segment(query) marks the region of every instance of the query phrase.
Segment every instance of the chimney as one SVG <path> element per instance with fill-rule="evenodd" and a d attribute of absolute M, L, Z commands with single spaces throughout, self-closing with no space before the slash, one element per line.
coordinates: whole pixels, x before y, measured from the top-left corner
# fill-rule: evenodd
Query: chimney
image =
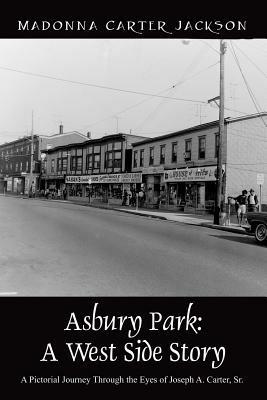
<path fill-rule="evenodd" d="M 90 139 L 91 139 L 91 132 L 87 132 L 87 138 Z"/>
<path fill-rule="evenodd" d="M 59 134 L 63 134 L 63 126 L 61 123 L 59 126 Z"/>

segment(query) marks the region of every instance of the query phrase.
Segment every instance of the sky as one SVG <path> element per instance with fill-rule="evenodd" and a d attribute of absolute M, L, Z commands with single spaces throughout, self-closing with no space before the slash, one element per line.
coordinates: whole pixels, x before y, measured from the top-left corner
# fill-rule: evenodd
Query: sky
<path fill-rule="evenodd" d="M 0 144 L 13 140 L 31 133 L 33 113 L 33 129 L 35 134 L 51 135 L 57 133 L 61 123 L 66 133 L 75 130 L 85 134 L 91 131 L 91 137 L 96 138 L 119 132 L 130 133 L 141 136 L 154 137 L 218 119 L 218 106 L 207 101 L 219 95 L 219 40 L 193 39 L 189 41 L 180 39 L 106 39 L 0 39 L 0 111 Z M 235 117 L 267 110 L 267 39 L 247 39 L 227 41 L 227 49 L 225 57 L 225 117 Z"/>

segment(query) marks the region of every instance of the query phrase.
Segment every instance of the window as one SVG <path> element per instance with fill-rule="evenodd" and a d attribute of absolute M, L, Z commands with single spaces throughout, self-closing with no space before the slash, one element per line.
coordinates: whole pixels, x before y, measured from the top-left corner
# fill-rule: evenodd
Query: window
<path fill-rule="evenodd" d="M 113 154 L 112 152 L 108 152 L 107 155 L 107 168 L 112 168 L 113 166 Z"/>
<path fill-rule="evenodd" d="M 100 146 L 98 145 L 96 146 L 94 146 L 94 154 L 96 154 L 100 153 Z"/>
<path fill-rule="evenodd" d="M 190 161 L 191 159 L 191 152 L 192 140 L 190 139 L 186 140 L 185 141 L 185 152 L 184 157 L 185 161 Z"/>
<path fill-rule="evenodd" d="M 134 155 L 133 166 L 135 169 L 137 167 L 137 163 L 138 151 L 134 151 Z"/>
<path fill-rule="evenodd" d="M 16 163 L 15 168 L 15 172 L 18 172 L 18 163 Z"/>
<path fill-rule="evenodd" d="M 76 159 L 76 170 L 81 171 L 82 171 L 82 156 L 77 156 Z"/>
<path fill-rule="evenodd" d="M 114 168 L 121 168 L 122 160 L 121 151 L 115 151 L 114 154 Z"/>
<path fill-rule="evenodd" d="M 165 145 L 161 145 L 160 148 L 160 164 L 164 164 L 165 162 Z"/>
<path fill-rule="evenodd" d="M 94 169 L 99 169 L 100 167 L 100 154 L 94 154 Z"/>
<path fill-rule="evenodd" d="M 55 168 L 55 159 L 52 159 L 51 162 L 51 173 L 54 173 L 55 171 L 54 172 Z"/>
<path fill-rule="evenodd" d="M 143 167 L 144 165 L 144 149 L 141 149 L 140 152 L 140 167 Z"/>
<path fill-rule="evenodd" d="M 76 156 L 72 156 L 71 159 L 71 164 L 70 168 L 72 171 L 76 170 L 76 163 L 77 159 Z"/>
<path fill-rule="evenodd" d="M 175 143 L 172 143 L 172 154 L 171 159 L 173 163 L 176 163 L 177 161 L 177 142 L 173 142 Z"/>
<path fill-rule="evenodd" d="M 149 165 L 153 165 L 154 163 L 154 147 L 151 147 L 149 150 Z"/>
<path fill-rule="evenodd" d="M 114 142 L 114 150 L 121 150 L 122 146 L 122 142 Z"/>
<path fill-rule="evenodd" d="M 91 170 L 93 166 L 93 155 L 91 154 L 87 154 L 86 159 L 86 168 L 87 170 Z"/>
<path fill-rule="evenodd" d="M 62 158 L 62 171 L 67 171 L 67 158 Z"/>
<path fill-rule="evenodd" d="M 57 161 L 57 170 L 58 172 L 63 171 L 67 171 L 67 166 L 68 162 L 67 161 L 67 157 L 58 158 Z M 65 154 L 66 152 L 62 152 L 63 155 L 63 153 Z"/>
<path fill-rule="evenodd" d="M 118 142 L 111 142 L 107 144 L 105 155 L 105 168 L 109 170 L 108 172 L 111 172 L 111 169 L 115 170 L 116 169 L 117 170 L 122 168 L 122 150 L 121 152 L 122 146 L 122 142 L 120 141 Z"/>
<path fill-rule="evenodd" d="M 24 163 L 20 162 L 20 171 L 24 170 L 23 169 L 23 164 Z"/>
<path fill-rule="evenodd" d="M 219 135 L 217 132 L 215 135 L 215 158 L 219 157 L 218 156 L 219 148 Z"/>
<path fill-rule="evenodd" d="M 28 172 L 29 166 L 29 161 L 26 161 L 26 172 Z"/>
<path fill-rule="evenodd" d="M 199 147 L 198 158 L 201 159 L 205 159 L 205 155 L 206 143 L 206 137 L 204 136 L 200 137 L 199 138 Z"/>

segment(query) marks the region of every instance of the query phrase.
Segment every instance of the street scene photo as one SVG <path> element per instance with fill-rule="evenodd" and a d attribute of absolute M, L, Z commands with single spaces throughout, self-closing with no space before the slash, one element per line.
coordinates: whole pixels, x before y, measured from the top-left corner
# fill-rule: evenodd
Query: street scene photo
<path fill-rule="evenodd" d="M 244 40 L 160 39 L 125 40 L 119 39 L 42 39 L 0 39 L 2 59 L 0 66 L 1 101 L 0 134 L 0 296 L 267 296 L 267 141 L 266 71 L 267 41 L 263 39 Z"/>

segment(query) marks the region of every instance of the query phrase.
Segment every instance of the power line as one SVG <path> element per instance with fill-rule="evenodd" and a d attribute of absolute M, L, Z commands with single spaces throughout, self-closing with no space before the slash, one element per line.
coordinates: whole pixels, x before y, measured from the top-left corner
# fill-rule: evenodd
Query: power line
<path fill-rule="evenodd" d="M 230 41 L 231 45 L 231 48 L 233 56 L 239 69 L 244 81 L 249 94 L 257 111 L 260 114 L 262 112 L 253 93 L 250 87 L 244 74 L 242 69 L 235 51 L 234 48 L 232 41 Z M 266 124 L 264 119 L 260 116 L 265 126 L 267 127 L 267 124 Z"/>
<path fill-rule="evenodd" d="M 205 41 L 201 39 L 199 40 L 202 42 L 210 48 L 215 52 L 218 54 L 219 54 L 221 53 L 217 50 L 215 48 Z"/>
<path fill-rule="evenodd" d="M 120 111 L 106 117 L 86 126 L 86 127 L 90 127 L 94 125 L 96 125 L 107 120 L 108 119 L 114 117 L 114 115 L 118 115 L 122 113 L 126 112 L 146 102 L 151 100 L 151 98 L 147 99 L 145 99 L 126 108 Z M 204 69 L 201 70 L 187 78 L 181 81 L 181 80 L 172 85 L 165 89 L 161 91 L 156 93 L 158 95 L 163 94 L 161 93 L 167 92 L 171 89 L 175 88 L 177 85 L 182 84 L 187 81 L 193 78 L 203 72 L 219 64 L 219 61 L 210 65 Z"/>
<path fill-rule="evenodd" d="M 260 73 L 264 75 L 265 78 L 267 78 L 267 74 L 251 59 L 245 52 L 244 53 L 242 49 L 241 51 L 241 48 L 235 44 L 235 45 L 242 54 L 255 66 Z"/>
<path fill-rule="evenodd" d="M 53 76 L 36 73 L 29 72 L 6 67 L 0 66 L 0 69 L 8 71 L 15 72 L 27 75 L 39 77 L 58 81 L 80 85 L 92 87 L 96 88 L 110 90 L 125 93 L 154 97 L 164 98 L 181 101 L 199 103 L 206 103 L 205 101 L 192 99 L 188 99 L 172 97 L 165 96 L 143 92 L 135 91 L 133 90 L 123 89 L 112 87 L 77 81 L 54 77 Z"/>

